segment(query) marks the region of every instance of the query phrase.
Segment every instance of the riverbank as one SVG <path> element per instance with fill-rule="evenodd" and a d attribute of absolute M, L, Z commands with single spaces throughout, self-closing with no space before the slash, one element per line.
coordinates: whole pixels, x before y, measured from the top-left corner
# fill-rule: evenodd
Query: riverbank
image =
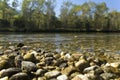
<path fill-rule="evenodd" d="M 101 49 L 96 50 L 93 52 L 88 52 L 87 50 L 82 53 L 78 52 L 72 53 L 62 52 L 64 51 L 58 52 L 60 53 L 50 50 L 49 51 L 33 46 L 27 46 L 22 43 L 18 43 L 20 44 L 13 46 L 9 46 L 3 49 L 0 54 L 0 80 L 111 80 L 109 79 L 116 80 L 120 80 L 120 54 L 117 54 L 113 53 L 109 54 L 107 53 L 108 51 Z"/>

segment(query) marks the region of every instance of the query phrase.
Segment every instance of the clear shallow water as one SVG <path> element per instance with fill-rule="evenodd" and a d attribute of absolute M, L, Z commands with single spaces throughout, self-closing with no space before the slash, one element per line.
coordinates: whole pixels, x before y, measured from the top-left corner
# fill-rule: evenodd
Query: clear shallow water
<path fill-rule="evenodd" d="M 120 33 L 112 33 L 114 34 L 110 33 L 109 34 L 101 33 L 91 33 L 87 34 L 83 33 L 47 33 L 31 34 L 9 34 L 11 33 L 2 34 L 1 32 L 0 37 L 0 45 L 3 46 L 7 45 L 9 43 L 13 44 L 23 42 L 21 43 L 29 44 L 33 44 L 35 43 L 43 45 L 45 44 L 46 46 L 43 47 L 49 46 L 47 47 L 52 48 L 53 48 L 59 51 L 59 50 L 63 50 L 67 51 L 68 50 L 75 51 L 79 51 L 84 48 L 87 49 L 85 48 L 92 50 L 100 48 L 105 48 L 103 49 L 119 52 L 120 50 Z M 52 47 L 53 46 L 55 47 Z"/>

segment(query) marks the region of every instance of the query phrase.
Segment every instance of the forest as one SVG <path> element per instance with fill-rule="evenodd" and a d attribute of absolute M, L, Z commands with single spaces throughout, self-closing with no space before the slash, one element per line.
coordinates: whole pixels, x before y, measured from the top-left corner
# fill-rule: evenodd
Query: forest
<path fill-rule="evenodd" d="M 0 31 L 3 32 L 9 31 L 12 32 L 31 32 L 50 31 L 69 31 L 88 32 L 93 32 L 91 31 L 100 32 L 109 32 L 113 31 L 118 32 L 120 31 L 120 12 L 119 12 L 115 10 L 110 10 L 107 6 L 105 2 L 100 3 L 96 3 L 92 1 L 89 1 L 84 3 L 80 5 L 75 4 L 68 0 L 63 2 L 60 9 L 60 15 L 57 16 L 55 10 L 57 3 L 56 5 L 56 0 L 21 0 L 23 1 L 17 0 L 0 0 Z"/>

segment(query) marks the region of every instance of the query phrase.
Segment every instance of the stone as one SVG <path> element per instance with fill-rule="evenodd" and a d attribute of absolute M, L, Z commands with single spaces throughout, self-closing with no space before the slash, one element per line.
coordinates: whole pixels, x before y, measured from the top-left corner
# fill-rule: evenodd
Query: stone
<path fill-rule="evenodd" d="M 44 77 L 38 77 L 38 79 L 36 80 L 46 80 L 46 78 Z"/>
<path fill-rule="evenodd" d="M 13 50 L 9 49 L 8 49 L 4 51 L 4 54 L 9 54 L 13 52 Z"/>
<path fill-rule="evenodd" d="M 9 63 L 8 60 L 0 60 L 0 70 L 3 69 L 5 69 L 9 67 Z"/>
<path fill-rule="evenodd" d="M 63 72 L 61 73 L 68 76 L 74 72 L 76 70 L 75 67 L 71 66 L 66 67 L 64 70 L 60 71 Z"/>
<path fill-rule="evenodd" d="M 95 71 L 91 71 L 86 74 L 83 74 L 91 80 L 96 80 L 96 76 L 98 75 L 95 75 Z"/>
<path fill-rule="evenodd" d="M 19 68 L 9 68 L 1 71 L 1 75 L 0 76 L 2 77 L 9 76 L 9 77 L 13 75 L 14 74 L 21 72 L 21 69 Z"/>
<path fill-rule="evenodd" d="M 43 74 L 47 72 L 47 70 L 39 69 L 38 69 L 35 74 L 37 75 L 35 76 L 42 76 L 45 75 Z"/>
<path fill-rule="evenodd" d="M 35 54 L 28 53 L 26 54 L 25 54 L 23 58 L 25 59 L 23 60 L 35 62 L 36 60 L 35 56 L 33 55 Z"/>
<path fill-rule="evenodd" d="M 16 67 L 22 68 L 21 67 L 21 63 L 23 60 L 23 56 L 19 55 L 17 57 L 16 55 L 14 62 Z"/>
<path fill-rule="evenodd" d="M 73 52 L 72 57 L 78 60 L 82 55 L 83 54 L 78 53 L 74 53 Z"/>
<path fill-rule="evenodd" d="M 65 53 L 65 58 L 68 59 L 72 58 L 71 57 L 71 55 L 67 53 L 66 55 Z"/>
<path fill-rule="evenodd" d="M 111 66 L 115 68 L 119 68 L 120 70 L 120 62 L 113 62 L 115 63 L 110 63 L 110 67 Z"/>
<path fill-rule="evenodd" d="M 83 70 L 84 73 L 87 73 L 94 70 L 98 68 L 98 66 L 96 65 L 94 66 L 88 67 Z"/>
<path fill-rule="evenodd" d="M 51 53 L 45 53 L 45 57 L 53 57 L 53 54 Z"/>
<path fill-rule="evenodd" d="M 82 59 L 83 60 L 79 60 L 79 61 L 75 63 L 75 67 L 76 67 L 81 71 L 83 71 L 85 68 L 89 67 L 89 64 L 86 60 Z"/>
<path fill-rule="evenodd" d="M 5 77 L 1 78 L 0 79 L 1 80 L 8 80 L 8 76 Z"/>
<path fill-rule="evenodd" d="M 53 57 L 48 57 L 46 58 L 45 59 L 45 64 L 48 65 L 52 65 L 53 63 Z"/>
<path fill-rule="evenodd" d="M 28 72 L 32 72 L 33 70 L 33 72 L 37 70 L 37 69 L 36 65 L 32 62 L 28 61 L 22 61 L 22 70 L 24 70 Z"/>
<path fill-rule="evenodd" d="M 108 80 L 113 79 L 117 77 L 115 74 L 111 73 L 104 73 L 100 75 L 104 80 Z"/>
<path fill-rule="evenodd" d="M 65 75 L 61 75 L 57 77 L 57 80 L 68 80 L 68 77 Z"/>
<path fill-rule="evenodd" d="M 9 80 L 30 80 L 29 76 L 25 73 L 18 73 L 16 74 L 12 76 L 11 76 Z"/>
<path fill-rule="evenodd" d="M 53 71 L 52 71 L 45 73 L 45 77 L 48 79 L 53 78 L 55 78 L 61 74 L 59 71 L 55 70 Z"/>
<path fill-rule="evenodd" d="M 71 80 L 89 80 L 88 77 L 87 77 L 84 75 L 81 74 L 76 76 Z"/>
<path fill-rule="evenodd" d="M 16 46 L 19 47 L 23 47 L 25 45 L 22 43 L 20 43 Z"/>

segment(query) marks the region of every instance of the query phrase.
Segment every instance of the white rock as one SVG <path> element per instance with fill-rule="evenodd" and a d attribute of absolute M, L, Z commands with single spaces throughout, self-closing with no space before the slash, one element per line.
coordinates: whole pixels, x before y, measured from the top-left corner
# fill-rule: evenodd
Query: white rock
<path fill-rule="evenodd" d="M 8 80 L 8 77 L 2 77 L 4 78 L 0 78 L 0 80 Z"/>
<path fill-rule="evenodd" d="M 67 80 L 69 78 L 65 75 L 61 75 L 57 77 L 57 80 Z"/>

